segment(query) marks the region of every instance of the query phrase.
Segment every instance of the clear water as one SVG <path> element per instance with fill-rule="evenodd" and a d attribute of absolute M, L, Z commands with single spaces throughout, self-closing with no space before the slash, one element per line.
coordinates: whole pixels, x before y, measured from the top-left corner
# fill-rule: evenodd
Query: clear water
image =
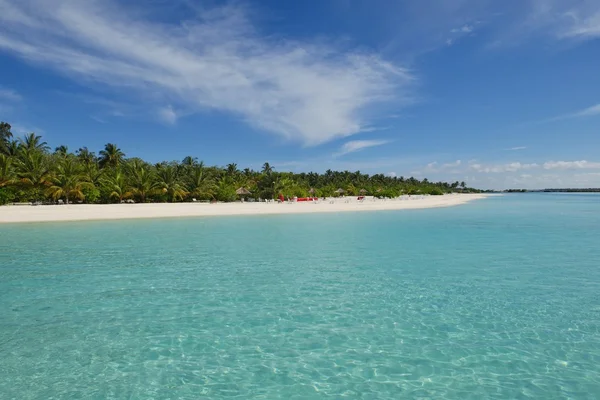
<path fill-rule="evenodd" d="M 0 226 L 0 399 L 223 399 L 227 398 L 300 399 L 339 398 L 384 399 L 415 398 L 456 399 L 596 399 L 600 398 L 600 195 L 516 195 L 489 199 L 457 208 L 348 214 L 181 219 L 14 225 Z"/>

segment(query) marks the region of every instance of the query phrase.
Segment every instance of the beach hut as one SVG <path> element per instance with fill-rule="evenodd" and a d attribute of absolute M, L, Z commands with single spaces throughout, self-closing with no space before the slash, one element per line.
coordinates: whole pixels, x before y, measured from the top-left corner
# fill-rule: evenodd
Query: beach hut
<path fill-rule="evenodd" d="M 358 192 L 362 195 L 364 195 L 368 192 L 367 191 L 366 189 L 362 189 Z"/>
<path fill-rule="evenodd" d="M 243 187 L 241 187 L 236 190 L 236 194 L 242 199 L 243 202 L 244 196 L 250 195 L 251 193 L 250 191 Z"/>
<path fill-rule="evenodd" d="M 335 193 L 339 195 L 341 195 L 345 193 L 345 190 L 341 188 L 337 189 L 334 193 Z"/>

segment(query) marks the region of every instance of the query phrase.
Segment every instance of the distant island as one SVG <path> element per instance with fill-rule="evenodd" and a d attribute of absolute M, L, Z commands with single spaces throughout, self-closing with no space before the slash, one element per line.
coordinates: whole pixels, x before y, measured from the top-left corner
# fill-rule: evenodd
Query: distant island
<path fill-rule="evenodd" d="M 514 193 L 541 192 L 546 192 L 550 193 L 554 192 L 577 193 L 600 193 L 600 188 L 550 188 L 546 189 L 531 190 L 527 189 L 510 189 L 503 191 L 506 193 Z"/>
<path fill-rule="evenodd" d="M 258 172 L 250 168 L 240 169 L 234 162 L 223 167 L 206 165 L 195 157 L 189 156 L 180 161 L 169 161 L 150 163 L 138 158 L 127 158 L 125 153 L 114 143 L 108 143 L 97 154 L 84 146 L 73 153 L 65 146 L 58 146 L 54 150 L 38 135 L 31 133 L 17 139 L 13 138 L 10 123 L 0 122 L 0 204 L 19 203 L 53 204 L 74 202 L 92 204 L 132 202 L 138 203 L 208 201 L 231 202 L 242 199 L 252 200 L 346 196 L 372 196 L 382 198 L 395 198 L 403 194 L 442 195 L 448 193 L 481 193 L 476 189 L 467 187 L 465 182 L 437 182 L 379 174 L 371 175 L 356 172 L 327 170 L 322 174 L 312 172 L 304 173 L 277 172 L 267 161 Z"/>

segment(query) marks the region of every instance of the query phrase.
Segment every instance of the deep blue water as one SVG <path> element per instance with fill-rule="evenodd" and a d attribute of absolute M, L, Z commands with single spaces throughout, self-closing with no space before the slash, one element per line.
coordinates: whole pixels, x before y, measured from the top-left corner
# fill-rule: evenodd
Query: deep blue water
<path fill-rule="evenodd" d="M 0 225 L 0 399 L 223 399 L 227 398 L 302 399 L 337 398 L 386 399 L 415 398 L 456 399 L 600 399 L 600 196 L 575 194 L 533 194 L 496 197 L 458 207 L 441 209 L 332 214 Z"/>

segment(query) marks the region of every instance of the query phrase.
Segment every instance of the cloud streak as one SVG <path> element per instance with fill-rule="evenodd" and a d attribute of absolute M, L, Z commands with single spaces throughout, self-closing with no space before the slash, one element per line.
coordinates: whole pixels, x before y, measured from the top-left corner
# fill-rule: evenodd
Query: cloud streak
<path fill-rule="evenodd" d="M 585 160 L 580 160 L 578 161 L 550 161 L 543 164 L 543 168 L 547 170 L 554 170 L 559 169 L 557 170 L 580 169 L 600 169 L 600 162 L 592 162 Z"/>
<path fill-rule="evenodd" d="M 135 93 L 160 108 L 168 104 L 191 111 L 216 110 L 233 114 L 255 127 L 307 145 L 316 145 L 341 137 L 351 136 L 369 127 L 378 116 L 374 106 L 383 103 L 406 104 L 413 78 L 409 71 L 385 61 L 376 55 L 311 43 L 264 37 L 257 31 L 244 8 L 230 5 L 201 11 L 198 16 L 175 25 L 142 18 L 144 12 L 138 9 L 129 9 L 112 0 L 77 2 L 66 0 L 0 0 L 0 49 L 40 66 L 52 68 L 69 77 L 95 87 L 109 87 L 127 93 Z"/>
<path fill-rule="evenodd" d="M 363 150 L 368 148 L 373 147 L 384 145 L 391 142 L 387 140 L 356 140 L 354 141 L 350 141 L 343 144 L 338 152 L 333 155 L 336 157 L 338 157 Z"/>
<path fill-rule="evenodd" d="M 13 90 L 0 87 L 0 100 L 12 102 L 18 102 L 22 100 L 22 96 L 15 91 Z"/>
<path fill-rule="evenodd" d="M 578 118 L 584 118 L 596 116 L 600 115 L 600 104 L 597 104 L 578 111 L 569 113 L 546 119 L 534 122 L 531 124 L 542 124 L 559 121 Z"/>
<path fill-rule="evenodd" d="M 586 117 L 600 115 L 600 104 L 599 104 L 592 106 L 575 113 L 571 114 L 570 117 Z"/>

